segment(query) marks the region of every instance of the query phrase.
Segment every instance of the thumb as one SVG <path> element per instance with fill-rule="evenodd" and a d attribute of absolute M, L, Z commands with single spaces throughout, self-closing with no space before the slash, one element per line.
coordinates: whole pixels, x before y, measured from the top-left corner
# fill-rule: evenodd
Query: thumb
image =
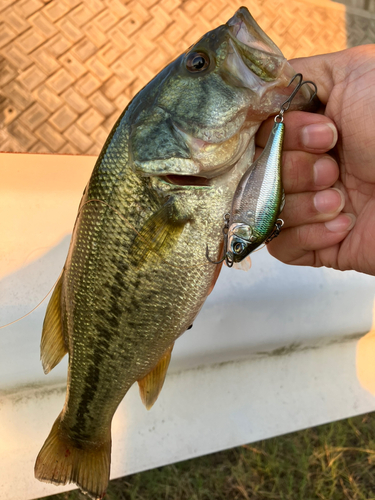
<path fill-rule="evenodd" d="M 317 86 L 318 92 L 317 94 L 321 102 L 326 105 L 331 92 L 335 84 L 337 75 L 335 75 L 335 68 L 339 67 L 342 63 L 342 59 L 347 51 L 343 51 L 339 52 L 303 58 L 293 59 L 289 61 L 295 71 L 303 75 L 303 80 L 312 80 Z"/>

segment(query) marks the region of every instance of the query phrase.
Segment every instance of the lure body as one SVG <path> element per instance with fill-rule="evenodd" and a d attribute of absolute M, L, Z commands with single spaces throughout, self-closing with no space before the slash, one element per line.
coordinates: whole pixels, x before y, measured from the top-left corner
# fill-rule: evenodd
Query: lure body
<path fill-rule="evenodd" d="M 241 261 L 268 239 L 274 230 L 279 215 L 283 207 L 283 191 L 281 177 L 281 161 L 284 132 L 284 124 L 276 120 L 265 148 L 260 156 L 245 173 L 238 185 L 233 199 L 229 222 L 227 251 L 226 258 L 231 262 L 237 263 Z"/>

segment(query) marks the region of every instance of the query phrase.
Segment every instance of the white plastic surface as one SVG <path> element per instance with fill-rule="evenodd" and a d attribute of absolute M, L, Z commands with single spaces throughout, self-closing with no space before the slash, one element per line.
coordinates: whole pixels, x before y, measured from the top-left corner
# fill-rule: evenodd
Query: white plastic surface
<path fill-rule="evenodd" d="M 147 413 L 134 386 L 115 414 L 113 426 L 112 478 L 123 475 L 360 413 L 375 410 L 375 398 L 361 386 L 374 390 L 375 365 L 372 361 L 375 351 L 371 334 L 365 348 L 359 349 L 358 339 L 372 328 L 375 278 L 358 273 L 286 266 L 272 259 L 265 250 L 254 254 L 252 268 L 248 273 L 224 268 L 217 284 L 193 326 L 176 343 L 166 384 L 156 405 Z M 82 192 L 94 162 L 93 158 L 40 155 L 18 155 L 18 178 L 14 174 L 14 155 L 0 155 L 0 212 L 2 221 L 0 248 L 0 324 L 6 323 L 30 310 L 46 293 L 57 279 L 68 249 L 69 236 Z M 41 328 L 47 300 L 35 312 L 23 320 L 0 331 L 0 484 L 0 497 L 9 500 L 28 500 L 68 489 L 40 483 L 33 478 L 33 462 L 63 404 L 67 362 L 66 358 L 46 377 L 38 360 Z M 31 156 L 36 162 L 39 175 L 33 175 Z M 19 217 L 29 217 L 23 227 Z M 3 200 L 11 200 L 13 211 Z M 28 246 L 26 237 L 34 239 Z M 35 196 L 36 183 L 40 189 Z"/>

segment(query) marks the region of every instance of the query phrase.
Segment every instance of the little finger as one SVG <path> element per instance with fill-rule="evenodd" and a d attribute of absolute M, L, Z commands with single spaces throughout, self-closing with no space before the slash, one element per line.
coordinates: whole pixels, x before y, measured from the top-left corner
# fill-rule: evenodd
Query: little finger
<path fill-rule="evenodd" d="M 279 236 L 270 242 L 267 247 L 270 254 L 282 262 L 293 265 L 321 266 L 336 267 L 337 256 L 333 255 L 338 252 L 338 244 L 347 236 L 350 229 L 354 226 L 356 218 L 353 214 L 341 214 L 331 223 L 321 223 L 309 224 L 282 230 Z M 330 255 L 330 262 L 324 262 L 318 256 L 325 253 Z M 330 247 L 334 251 L 326 252 Z"/>

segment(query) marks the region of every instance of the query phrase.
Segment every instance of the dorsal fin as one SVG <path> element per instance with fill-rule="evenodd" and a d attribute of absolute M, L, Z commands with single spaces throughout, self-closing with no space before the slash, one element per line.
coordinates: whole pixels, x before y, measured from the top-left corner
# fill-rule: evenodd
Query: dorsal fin
<path fill-rule="evenodd" d="M 155 367 L 143 378 L 138 381 L 139 389 L 141 398 L 144 405 L 146 406 L 147 410 L 151 409 L 151 408 L 156 401 L 159 395 L 164 383 L 168 367 L 170 362 L 172 349 L 173 350 L 174 342 L 160 359 Z"/>
<path fill-rule="evenodd" d="M 43 325 L 41 344 L 41 360 L 45 374 L 49 373 L 61 360 L 67 352 L 67 348 L 65 342 L 62 329 L 61 306 L 61 294 L 63 275 L 62 274 L 56 285 L 47 307 L 46 313 Z"/>

